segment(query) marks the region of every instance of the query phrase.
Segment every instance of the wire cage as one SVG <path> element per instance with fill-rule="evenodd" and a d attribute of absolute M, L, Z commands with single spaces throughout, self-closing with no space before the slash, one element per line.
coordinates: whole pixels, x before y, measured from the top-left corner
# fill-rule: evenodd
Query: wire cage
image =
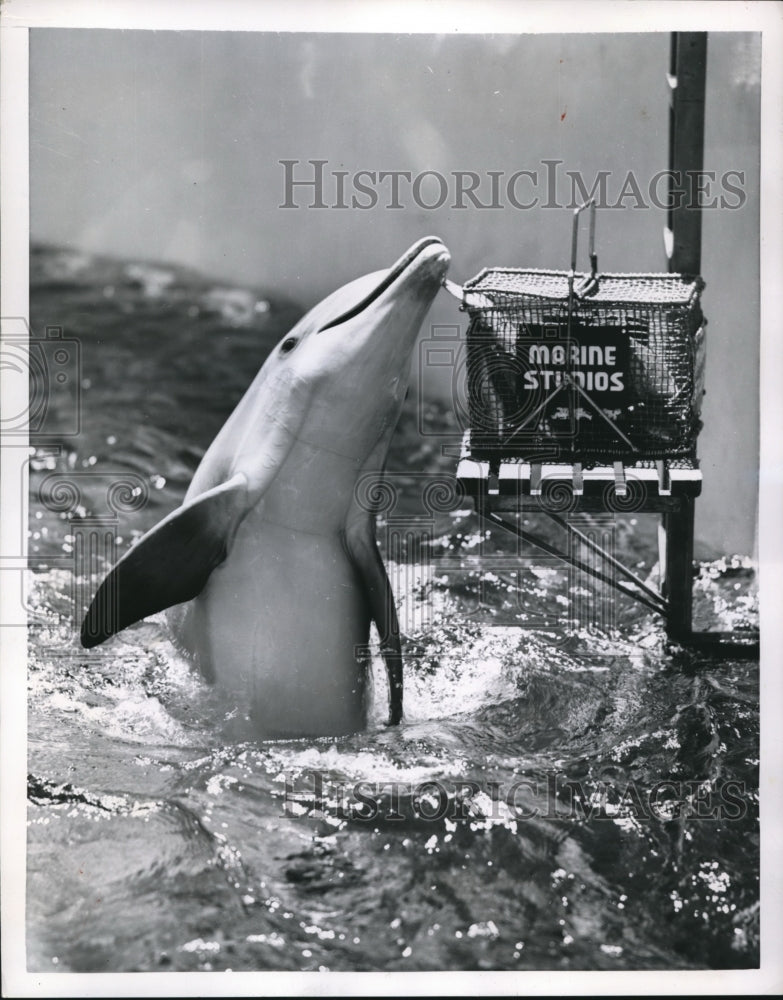
<path fill-rule="evenodd" d="M 467 370 L 471 455 L 484 460 L 518 459 L 528 461 L 577 460 L 589 462 L 676 459 L 694 460 L 704 386 L 705 324 L 700 305 L 703 280 L 677 274 L 598 274 L 591 227 L 591 274 L 575 273 L 577 219 L 575 215 L 571 272 L 507 268 L 486 268 L 464 285 L 464 303 L 471 320 L 467 335 Z"/>

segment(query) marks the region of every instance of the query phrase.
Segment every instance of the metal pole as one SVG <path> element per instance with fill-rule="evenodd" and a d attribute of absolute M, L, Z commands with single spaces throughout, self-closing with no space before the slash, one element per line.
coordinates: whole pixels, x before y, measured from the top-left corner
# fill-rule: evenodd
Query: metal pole
<path fill-rule="evenodd" d="M 669 206 L 664 236 L 669 272 L 697 276 L 701 270 L 701 238 L 700 175 L 703 169 L 707 34 L 703 32 L 674 32 L 671 37 L 670 64 L 668 79 L 670 90 L 669 131 Z M 692 634 L 692 574 L 694 519 L 694 504 L 690 498 L 681 498 L 679 510 L 663 516 L 664 547 L 664 568 L 663 593 L 668 602 L 667 624 L 669 637 L 682 640 Z"/>
<path fill-rule="evenodd" d="M 671 37 L 670 68 L 668 79 L 670 90 L 669 135 L 669 204 L 666 230 L 664 237 L 670 272 L 699 276 L 701 267 L 701 238 L 700 175 L 703 170 L 707 32 L 674 32 Z"/>

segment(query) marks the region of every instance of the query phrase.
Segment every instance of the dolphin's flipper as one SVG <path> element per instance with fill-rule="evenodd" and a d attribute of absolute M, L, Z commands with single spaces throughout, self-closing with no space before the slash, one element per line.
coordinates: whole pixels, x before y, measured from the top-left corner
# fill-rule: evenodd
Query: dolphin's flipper
<path fill-rule="evenodd" d="M 378 547 L 376 537 L 376 512 L 366 499 L 360 502 L 356 491 L 344 525 L 344 541 L 347 552 L 365 587 L 371 615 L 377 626 L 389 684 L 389 725 L 398 725 L 402 719 L 403 703 L 403 665 L 399 625 L 393 592 Z M 377 442 L 364 465 L 362 479 L 383 468 L 387 451 L 396 423 L 396 415 Z"/>
<path fill-rule="evenodd" d="M 389 725 L 397 725 L 401 721 L 403 701 L 403 674 L 402 655 L 398 621 L 392 589 L 377 546 L 375 531 L 375 516 L 363 510 L 361 517 L 357 512 L 347 523 L 344 538 L 349 556 L 365 587 L 372 617 L 376 624 L 381 642 L 381 651 L 386 667 L 389 685 Z"/>
<path fill-rule="evenodd" d="M 172 513 L 152 529 L 118 562 L 99 588 L 82 623 L 81 642 L 84 647 L 92 648 L 140 619 L 196 597 L 202 590 L 212 570 L 223 561 L 237 526 L 247 508 L 247 480 L 239 473 L 229 481 L 206 492 Z"/>

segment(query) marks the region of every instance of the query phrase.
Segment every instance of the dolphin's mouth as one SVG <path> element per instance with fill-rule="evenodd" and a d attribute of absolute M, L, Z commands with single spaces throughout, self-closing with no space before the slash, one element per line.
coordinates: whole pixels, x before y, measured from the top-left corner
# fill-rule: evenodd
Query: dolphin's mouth
<path fill-rule="evenodd" d="M 377 299 L 387 290 L 426 247 L 435 244 L 442 244 L 442 239 L 432 236 L 423 238 L 415 243 L 391 268 L 386 276 L 377 287 L 357 304 L 322 327 L 318 332 L 323 332 L 354 317 L 366 309 L 371 303 Z"/>

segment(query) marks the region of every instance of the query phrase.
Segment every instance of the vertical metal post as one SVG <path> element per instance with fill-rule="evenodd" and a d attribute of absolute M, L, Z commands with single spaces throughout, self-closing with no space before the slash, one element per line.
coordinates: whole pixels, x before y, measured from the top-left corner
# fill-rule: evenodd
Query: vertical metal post
<path fill-rule="evenodd" d="M 663 591 L 669 605 L 667 620 L 667 633 L 671 640 L 687 640 L 692 631 L 693 544 L 694 540 L 694 500 L 689 496 L 680 499 L 680 509 L 662 515 L 665 534 L 665 573 Z"/>
<path fill-rule="evenodd" d="M 669 134 L 669 202 L 665 240 L 670 272 L 699 275 L 701 267 L 701 218 L 699 176 L 703 169 L 707 32 L 673 32 L 671 39 L 670 68 L 668 76 L 670 89 Z"/>
<path fill-rule="evenodd" d="M 700 274 L 702 230 L 700 198 L 700 175 L 703 170 L 707 40 L 706 32 L 673 32 L 671 38 L 670 63 L 668 78 L 670 89 L 669 134 L 669 203 L 665 241 L 669 272 L 696 276 Z M 689 497 L 680 499 L 680 509 L 663 515 L 663 592 L 669 603 L 667 630 L 671 639 L 686 639 L 692 634 L 692 597 L 694 530 L 694 500 Z"/>

